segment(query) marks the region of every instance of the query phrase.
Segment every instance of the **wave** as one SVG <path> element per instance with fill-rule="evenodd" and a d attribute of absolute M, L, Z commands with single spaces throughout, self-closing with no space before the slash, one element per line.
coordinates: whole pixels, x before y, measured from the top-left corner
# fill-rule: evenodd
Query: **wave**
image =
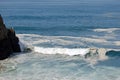
<path fill-rule="evenodd" d="M 104 32 L 111 33 L 115 31 L 120 30 L 120 28 L 105 28 L 107 29 L 101 28 L 97 28 L 99 29 L 93 29 L 93 31 L 98 32 Z"/>
<path fill-rule="evenodd" d="M 119 49 L 120 44 L 119 40 L 119 36 L 115 35 L 110 35 L 100 36 L 92 35 L 90 38 L 89 36 L 87 37 L 88 36 L 81 37 L 65 36 L 46 36 L 34 34 L 17 34 L 18 38 L 19 36 L 20 41 L 24 42 L 26 44 L 31 45 L 35 45 L 43 47 L 59 47 L 74 48 L 76 47 L 81 48 L 92 48 L 92 47 L 96 48 L 100 48 L 115 49 Z"/>
<path fill-rule="evenodd" d="M 105 59 L 107 55 L 108 56 L 111 57 L 120 56 L 120 50 L 116 49 L 112 49 L 100 48 L 60 48 L 54 47 L 56 48 L 50 47 L 41 47 L 29 45 L 26 45 L 21 42 L 19 42 L 21 50 L 22 50 L 22 52 L 34 51 L 35 52 L 43 54 L 50 54 L 48 55 L 53 54 L 59 54 L 64 55 L 75 56 L 79 55 L 78 56 L 86 57 L 84 58 L 91 57 L 97 55 L 98 55 L 100 59 Z"/>
<path fill-rule="evenodd" d="M 120 56 L 120 51 L 108 49 L 102 48 L 71 48 L 73 49 L 67 48 L 49 48 L 39 47 L 35 46 L 33 50 L 35 52 L 37 52 L 37 54 L 41 54 L 54 55 L 65 55 L 72 56 L 72 57 L 76 56 L 83 59 L 84 60 L 89 63 L 91 64 L 89 65 L 93 65 L 96 64 L 100 61 L 105 61 L 106 59 L 106 61 L 112 57 L 112 58 L 116 57 L 114 58 L 119 58 Z"/>
<path fill-rule="evenodd" d="M 47 48 L 39 47 L 35 46 L 34 49 L 34 51 L 39 53 L 46 54 L 62 54 L 72 56 L 79 55 L 83 57 L 93 56 L 97 54 L 98 55 L 100 59 L 105 59 L 106 58 L 106 54 L 107 50 L 103 48 L 98 48 L 100 49 L 94 48 L 71 48 L 73 49 L 67 48 Z"/>
<path fill-rule="evenodd" d="M 111 44 L 117 42 L 115 41 L 109 42 L 105 39 L 97 38 L 81 37 L 77 37 L 65 36 L 44 36 L 33 34 L 18 34 L 18 35 L 20 39 L 20 41 L 24 42 L 23 44 L 20 42 L 21 47 L 22 51 L 26 50 L 30 50 L 30 49 L 35 52 L 45 54 L 55 54 L 68 55 L 72 56 L 77 55 L 79 55 L 86 58 L 91 57 L 97 56 L 100 60 L 103 60 L 108 58 L 106 57 L 110 57 L 111 54 L 115 53 L 119 53 L 120 49 L 118 47 L 120 46 L 116 44 L 118 43 L 114 44 L 116 45 Z M 113 53 L 110 52 L 113 51 Z M 93 43 L 95 44 L 90 44 Z M 28 45 L 23 45 L 26 44 Z M 88 47 L 83 47 L 86 46 Z M 80 48 L 79 46 L 80 44 Z M 101 47 L 102 45 L 102 49 Z M 73 46 L 74 45 L 76 46 Z M 111 48 L 112 47 L 114 48 Z"/>
<path fill-rule="evenodd" d="M 41 16 L 37 15 L 39 16 L 33 16 L 29 15 L 31 16 L 26 15 L 22 16 L 24 15 L 21 15 L 17 16 L 7 16 L 11 19 L 16 20 L 16 19 L 23 20 L 51 20 L 55 19 L 53 20 L 60 19 L 71 19 L 72 17 L 72 19 L 85 18 L 90 18 L 94 16 L 89 16 L 83 15 L 81 16 L 77 15 L 78 16 L 71 15 L 61 15 L 63 16 L 59 15 L 53 15 Z"/>
<path fill-rule="evenodd" d="M 106 51 L 106 55 L 110 57 L 120 57 L 120 51 L 116 51 L 112 50 L 107 52 Z"/>
<path fill-rule="evenodd" d="M 19 63 L 23 63 L 31 59 L 32 56 L 33 58 L 33 54 L 35 54 L 34 57 L 37 58 L 38 55 L 42 56 L 41 54 L 45 55 L 45 56 L 47 55 L 49 57 L 48 55 L 53 55 L 57 56 L 58 54 L 64 56 L 64 55 L 70 58 L 71 57 L 76 57 L 76 56 L 83 59 L 92 65 L 98 63 L 96 62 L 106 60 L 110 57 L 113 57 L 111 58 L 115 57 L 115 60 L 117 56 L 119 59 L 120 55 L 120 50 L 113 49 L 99 48 L 91 48 L 93 47 L 87 48 L 67 48 L 59 47 L 61 48 L 57 47 L 45 47 L 35 46 L 31 43 L 33 42 L 34 44 L 34 40 L 32 39 L 30 39 L 32 37 L 29 37 L 28 41 L 29 40 L 29 41 L 32 40 L 32 42 L 19 42 L 21 49 L 23 52 L 22 51 L 21 55 L 16 55 L 18 54 L 11 56 L 11 58 L 4 60 L 6 61 L 0 62 L 0 68 L 1 66 L 0 72 L 5 72 L 12 71 L 16 69 L 17 69 L 17 64 Z M 30 50 L 31 48 L 31 50 L 30 54 L 24 54 L 25 51 L 25 53 L 29 53 L 28 51 Z M 34 35 L 34 39 L 36 37 L 40 37 L 38 35 Z M 23 38 L 23 35 L 21 35 L 22 36 Z M 27 38 L 24 38 L 26 39 L 27 39 Z M 28 36 L 25 36 L 26 37 Z M 36 55 L 37 53 L 37 56 Z"/>
<path fill-rule="evenodd" d="M 37 52 L 45 54 L 63 54 L 72 56 L 75 55 L 80 55 L 84 56 L 85 54 L 89 52 L 89 49 L 85 48 L 87 49 L 78 48 L 80 49 L 76 48 L 75 49 L 63 48 L 48 48 L 38 47 L 34 47 L 34 51 Z"/>

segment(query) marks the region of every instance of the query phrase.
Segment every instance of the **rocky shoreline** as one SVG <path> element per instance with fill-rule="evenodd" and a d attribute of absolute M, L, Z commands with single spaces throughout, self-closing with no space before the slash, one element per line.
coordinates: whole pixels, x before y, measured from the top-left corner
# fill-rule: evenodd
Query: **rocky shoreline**
<path fill-rule="evenodd" d="M 8 58 L 12 53 L 17 52 L 21 52 L 20 46 L 19 43 L 19 39 L 16 35 L 14 29 L 10 28 L 11 29 L 6 28 L 5 24 L 4 24 L 2 16 L 0 14 L 0 60 L 2 60 Z"/>

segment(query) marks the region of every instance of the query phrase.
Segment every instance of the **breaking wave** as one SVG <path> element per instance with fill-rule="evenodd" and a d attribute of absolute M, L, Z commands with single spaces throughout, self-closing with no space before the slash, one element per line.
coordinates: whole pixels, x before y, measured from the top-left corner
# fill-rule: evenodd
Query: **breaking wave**
<path fill-rule="evenodd" d="M 26 44 L 28 45 L 25 45 L 21 43 L 20 42 L 21 48 L 24 52 L 24 48 L 26 51 L 28 49 L 25 49 L 25 47 L 28 48 L 30 48 L 32 51 L 43 54 L 58 54 L 65 55 L 74 56 L 78 55 L 83 57 L 85 58 L 97 56 L 98 59 L 100 60 L 104 60 L 111 56 L 111 55 L 115 53 L 115 54 L 117 53 L 116 57 L 118 55 L 119 57 L 120 52 L 118 51 L 120 51 L 118 47 L 119 47 L 118 45 L 114 44 L 114 45 L 112 44 L 112 46 L 113 48 L 110 47 L 111 44 L 110 43 L 116 43 L 112 41 L 111 42 L 106 39 L 97 38 L 81 37 L 62 36 L 44 36 L 33 34 L 18 34 L 19 37 L 21 41 L 25 43 Z M 101 47 L 102 45 L 102 49 Z"/>

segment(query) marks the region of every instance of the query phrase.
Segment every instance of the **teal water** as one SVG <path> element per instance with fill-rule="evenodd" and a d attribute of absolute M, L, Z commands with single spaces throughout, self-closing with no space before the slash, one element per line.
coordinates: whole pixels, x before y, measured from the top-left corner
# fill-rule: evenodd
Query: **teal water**
<path fill-rule="evenodd" d="M 120 8 L 119 10 L 120 4 L 120 0 L 105 0 L 107 1 L 101 0 L 60 0 L 22 0 L 18 1 L 14 0 L 8 1 L 10 0 L 0 0 L 0 14 L 2 15 L 4 20 L 7 27 L 13 27 L 21 41 L 22 42 L 33 50 L 32 52 L 28 52 L 16 53 L 10 57 L 10 58 L 0 62 L 0 80 L 120 80 L 119 73 L 120 75 L 120 34 Z M 91 54 L 87 57 L 78 55 L 72 56 L 68 56 L 72 53 L 76 54 L 78 52 L 75 50 L 80 48 L 93 48 L 98 50 L 98 53 Z M 40 48 L 35 53 L 34 48 L 36 46 Z M 60 54 L 55 53 L 57 47 L 60 53 Z M 42 51 L 41 47 L 45 49 L 44 54 Z M 69 55 L 61 54 L 67 52 Z M 78 53 L 82 54 L 82 51 Z M 102 57 L 99 57 L 101 53 Z M 100 51 L 102 47 L 102 51 Z M 46 53 L 50 53 L 49 55 Z"/>

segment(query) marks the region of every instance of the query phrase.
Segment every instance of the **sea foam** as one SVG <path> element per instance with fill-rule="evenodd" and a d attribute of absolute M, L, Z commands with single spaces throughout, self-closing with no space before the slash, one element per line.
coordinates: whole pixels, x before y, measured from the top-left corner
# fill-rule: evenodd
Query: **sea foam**
<path fill-rule="evenodd" d="M 75 55 L 79 55 L 83 56 L 87 54 L 88 52 L 89 54 L 89 48 L 84 49 L 86 48 L 82 49 L 83 48 L 75 48 L 71 49 L 67 48 L 48 48 L 38 47 L 34 47 L 34 51 L 37 52 L 45 54 L 63 54 L 72 56 Z"/>
<path fill-rule="evenodd" d="M 96 49 L 98 48 L 71 48 L 73 49 L 67 48 L 49 48 L 39 47 L 35 46 L 34 49 L 34 51 L 39 53 L 46 54 L 62 54 L 72 56 L 78 55 L 84 57 L 94 57 L 96 54 L 99 60 L 103 60 L 107 59 L 107 58 L 106 54 L 107 50 L 103 48 Z"/>

